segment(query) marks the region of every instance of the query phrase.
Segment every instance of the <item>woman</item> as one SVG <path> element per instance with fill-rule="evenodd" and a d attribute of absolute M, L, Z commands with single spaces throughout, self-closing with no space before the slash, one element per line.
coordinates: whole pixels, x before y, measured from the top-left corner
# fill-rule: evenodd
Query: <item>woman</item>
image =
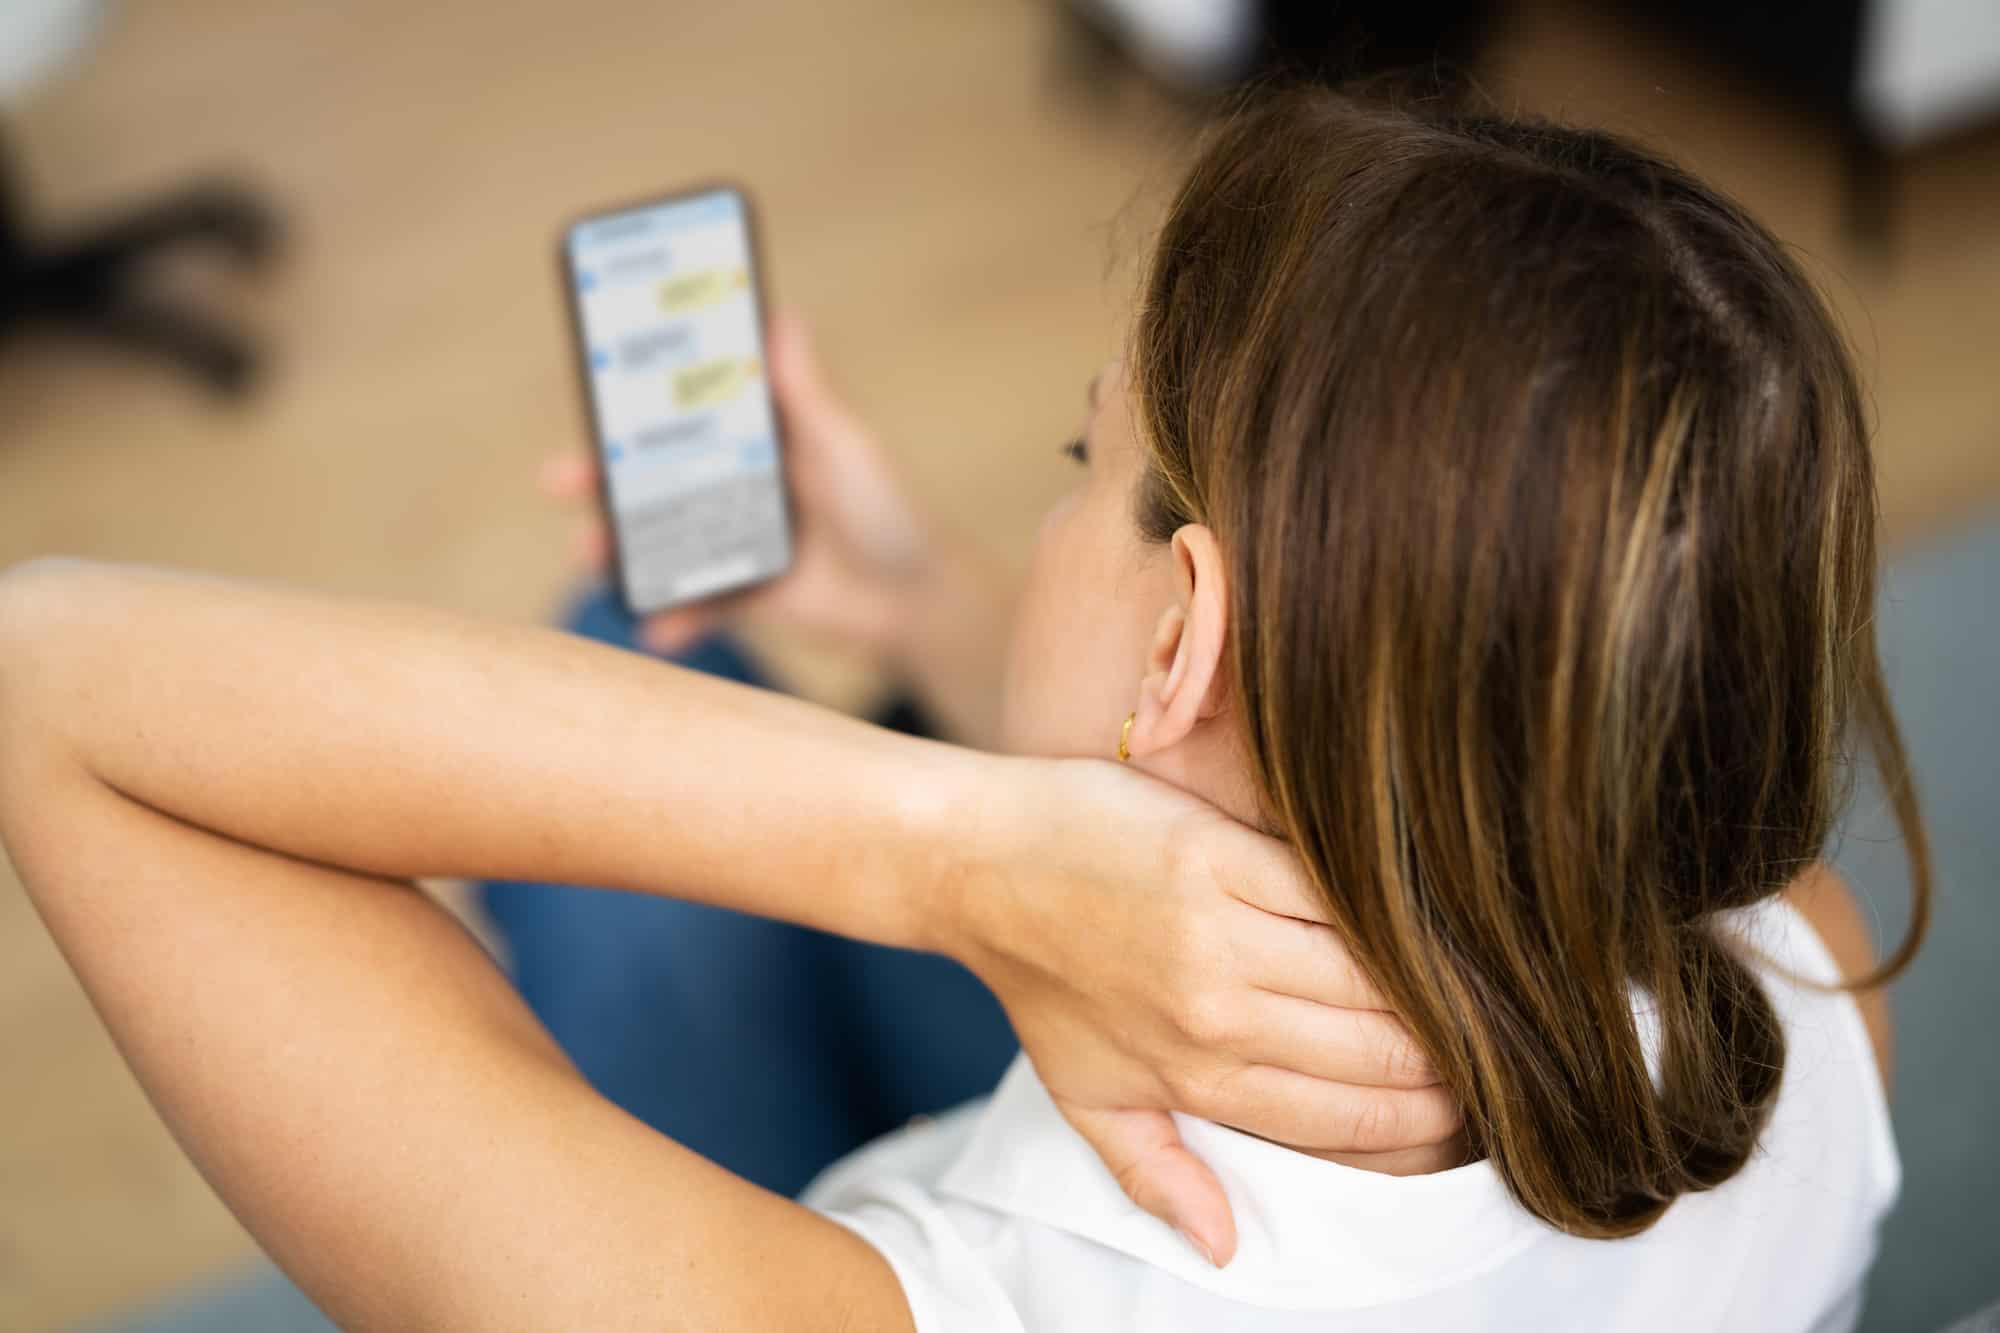
<path fill-rule="evenodd" d="M 1095 380 L 1076 490 L 1044 522 L 1008 665 L 1003 727 L 1018 755 L 1114 754 L 1129 765 L 959 752 L 571 641 L 402 611 L 133 572 L 31 566 L 0 589 L 0 831 L 45 917 L 169 1124 L 262 1242 L 337 1319 L 374 1327 L 1026 1328 L 1847 1327 L 1897 1175 L 1882 1089 L 1884 1015 L 1836 986 L 1874 987 L 1908 961 L 1916 934 L 1876 969 L 1851 900 L 1821 865 L 1851 723 L 1891 773 L 1924 913 L 1925 852 L 1871 641 L 1874 485 L 1854 371 L 1822 304 L 1762 228 L 1688 176 L 1610 137 L 1423 105 L 1385 108 L 1306 90 L 1261 101 L 1222 127 L 1170 209 L 1124 359 Z M 967 959 L 1006 1004 L 1026 1050 L 988 1103 L 894 1135 L 832 1169 L 800 1206 L 761 1192 L 617 1115 L 582 1083 L 475 948 L 390 877 L 439 872 L 534 875 L 678 893 Z M 1268 907 L 1325 920 L 1417 1043 L 1464 1119 L 1458 1165 L 1323 1138 L 1325 1085 L 1291 1070 L 1359 997 L 1327 932 L 1294 922 L 1283 946 L 1333 963 L 1319 996 L 1207 998 L 1187 1026 L 1261 1053 L 1174 1089 L 1187 1116 L 1149 1121 L 1179 1166 L 1174 1129 L 1226 1187 L 1237 1230 L 1206 1259 L 1136 1209 L 1064 1121 L 1165 1104 L 1130 1036 L 1154 1011 L 1048 998 L 1100 940 L 1124 950 L 1150 909 L 1184 922 L 1214 848 L 1282 894 L 1283 858 L 1216 810 L 1289 842 L 1314 889 Z M 1279 955 L 1268 916 L 1215 909 L 1179 950 Z M 1116 867 L 1136 860 L 1176 889 L 1157 903 Z"/>

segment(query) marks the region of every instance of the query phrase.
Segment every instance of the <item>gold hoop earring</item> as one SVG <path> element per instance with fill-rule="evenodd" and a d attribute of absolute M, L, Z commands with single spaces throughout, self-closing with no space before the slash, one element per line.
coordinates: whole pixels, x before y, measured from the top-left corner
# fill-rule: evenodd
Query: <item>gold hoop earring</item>
<path fill-rule="evenodd" d="M 1130 733 L 1136 719 L 1136 710 L 1127 716 L 1122 725 L 1120 738 L 1116 752 L 1118 760 L 1122 762 L 1130 761 L 1131 755 L 1129 747 Z"/>

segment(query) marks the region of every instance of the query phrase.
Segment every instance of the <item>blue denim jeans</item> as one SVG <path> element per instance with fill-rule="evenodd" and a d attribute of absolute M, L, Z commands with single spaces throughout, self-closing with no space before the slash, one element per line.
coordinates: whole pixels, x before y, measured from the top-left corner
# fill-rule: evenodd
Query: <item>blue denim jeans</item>
<path fill-rule="evenodd" d="M 483 884 L 483 902 L 511 950 L 516 984 L 527 1002 L 595 1087 L 628 1112 L 725 1167 L 779 1193 L 796 1194 L 829 1162 L 921 1112 L 935 1112 L 991 1089 L 1017 1046 L 998 1001 L 971 974 L 945 958 L 850 941 L 794 926 L 691 903 L 607 890 L 520 882 Z M 573 605 L 566 627 L 587 637 L 637 651 L 633 622 L 612 593 L 597 589 Z M 682 665 L 747 684 L 767 684 L 739 646 L 716 636 L 676 660 Z M 922 735 L 922 717 L 906 702 L 877 720 Z"/>

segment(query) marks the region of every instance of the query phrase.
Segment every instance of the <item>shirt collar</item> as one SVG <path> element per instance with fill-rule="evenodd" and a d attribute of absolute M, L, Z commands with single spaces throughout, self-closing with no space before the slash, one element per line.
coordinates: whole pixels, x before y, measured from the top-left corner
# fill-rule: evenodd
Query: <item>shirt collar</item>
<path fill-rule="evenodd" d="M 1020 1216 L 1119 1251 L 1224 1297 L 1257 1306 L 1299 1309 L 1349 1309 L 1401 1300 L 1466 1280 L 1509 1259 L 1537 1239 L 1555 1234 L 1515 1203 L 1486 1161 L 1427 1175 L 1396 1177 L 1318 1159 L 1210 1122 L 1176 1114 L 1185 1143 L 1215 1171 L 1228 1195 L 1238 1227 L 1239 1249 L 1229 1267 L 1216 1270 L 1164 1224 L 1133 1205 L 1084 1141 L 1067 1125 L 1025 1056 L 1018 1055 L 999 1085 L 970 1142 L 941 1180 L 941 1192 L 1010 1215 Z"/>

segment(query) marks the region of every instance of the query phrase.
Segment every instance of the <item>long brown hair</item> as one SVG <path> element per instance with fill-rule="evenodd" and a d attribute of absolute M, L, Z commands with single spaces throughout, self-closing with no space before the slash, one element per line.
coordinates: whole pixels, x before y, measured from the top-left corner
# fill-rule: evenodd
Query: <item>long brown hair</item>
<path fill-rule="evenodd" d="M 1931 888 L 1926 846 L 1872 637 L 1877 505 L 1862 394 L 1849 353 L 1823 302 L 1781 245 L 1738 205 L 1662 159 L 1611 135 L 1468 109 L 1461 98 L 1393 101 L 1297 87 L 1261 93 L 1221 123 L 1171 206 L 1150 265 L 1129 351 L 1140 431 L 1151 454 L 1137 517 L 1155 540 L 1190 521 L 1211 525 L 1232 563 L 1232 665 L 1255 769 L 1272 819 L 1300 850 L 1352 946 L 1464 1104 L 1469 1135 L 1527 1209 L 1574 1235 L 1617 1238 L 1644 1230 L 1682 1193 L 1716 1186 L 1742 1167 L 1767 1119 L 1782 1075 L 1784 1033 L 1717 914 L 1773 896 L 1820 857 L 1847 791 L 1851 737 L 1871 745 L 1907 841 L 1915 898 L 1910 934 L 1867 985 L 1900 972 L 1921 941 Z M 1657 1085 L 1633 1010 L 1634 987 L 1658 1020 Z"/>

